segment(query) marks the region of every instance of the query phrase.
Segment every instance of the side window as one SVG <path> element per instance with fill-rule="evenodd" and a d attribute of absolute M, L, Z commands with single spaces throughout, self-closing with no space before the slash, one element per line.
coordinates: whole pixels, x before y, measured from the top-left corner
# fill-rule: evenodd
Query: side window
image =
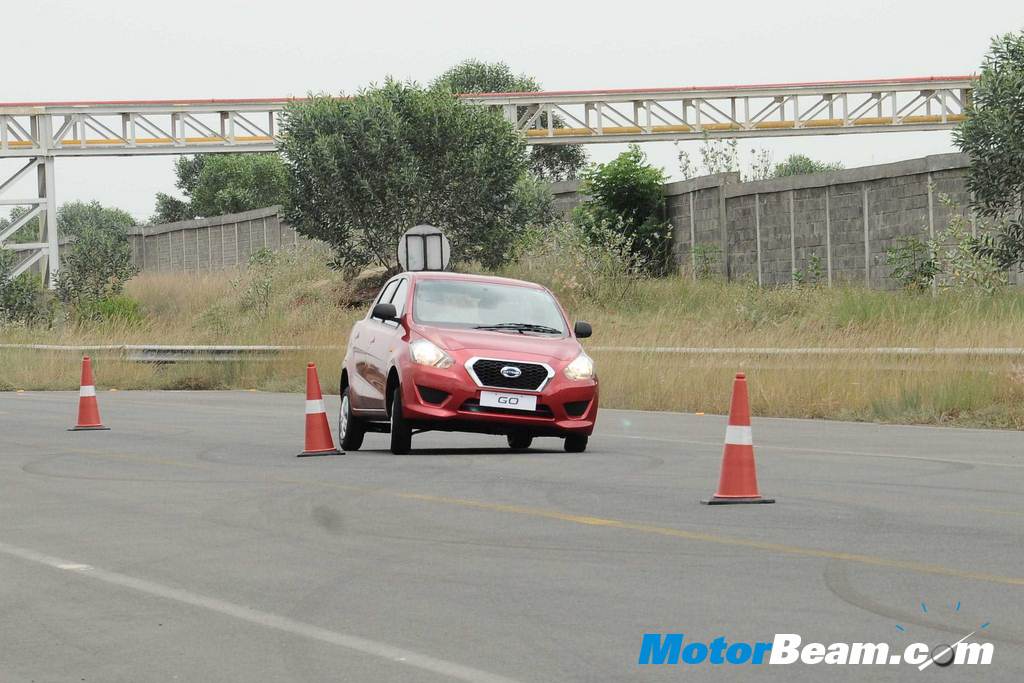
<path fill-rule="evenodd" d="M 381 303 L 389 303 L 394 292 L 398 284 L 399 280 L 392 280 L 383 287 L 380 294 L 374 304 Z M 369 317 L 373 307 L 371 305 L 371 310 L 367 317 Z"/>
<path fill-rule="evenodd" d="M 391 301 L 395 306 L 398 317 L 403 314 L 405 309 L 408 289 L 408 280 L 403 278 L 400 282 L 394 295 Z"/>

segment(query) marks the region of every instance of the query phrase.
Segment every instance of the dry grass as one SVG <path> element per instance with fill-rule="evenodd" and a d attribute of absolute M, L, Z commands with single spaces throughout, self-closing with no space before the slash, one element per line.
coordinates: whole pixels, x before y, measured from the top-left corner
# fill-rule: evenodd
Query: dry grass
<path fill-rule="evenodd" d="M 695 283 L 683 277 L 641 283 L 614 300 L 597 301 L 540 271 L 530 276 L 552 286 L 577 318 L 592 321 L 596 332 L 588 346 L 665 346 L 732 347 L 798 346 L 854 348 L 892 346 L 1021 346 L 1024 326 L 1024 292 L 1013 290 L 989 297 L 915 295 L 867 291 L 858 288 L 760 290 L 747 284 Z M 303 390 L 303 364 L 316 361 L 325 391 L 336 391 L 339 366 L 351 323 L 365 311 L 342 307 L 348 286 L 317 251 L 282 257 L 276 266 L 246 273 L 230 272 L 199 275 L 147 274 L 130 282 L 126 294 L 142 304 L 142 319 L 60 325 L 52 330 L 8 329 L 0 332 L 0 342 L 41 342 L 59 344 L 269 344 L 326 346 L 321 351 L 285 355 L 268 360 L 219 363 L 139 364 L 100 354 L 95 363 L 100 386 L 120 388 Z M 731 377 L 739 369 L 748 372 L 754 412 L 767 415 L 1024 428 L 1024 362 L 1020 359 L 966 359 L 955 357 L 874 358 L 855 354 L 824 358 L 654 354 L 595 351 L 602 383 L 602 404 L 609 407 L 712 412 L 726 411 Z M 74 389 L 78 380 L 78 357 L 72 354 L 0 350 L 0 389 Z"/>
<path fill-rule="evenodd" d="M 595 351 L 601 373 L 603 404 L 655 410 L 727 412 L 731 377 L 738 371 L 748 372 L 753 411 L 762 415 L 998 427 L 1024 430 L 1024 358 L 947 356 L 903 357 L 854 354 L 823 357 L 801 356 L 627 354 Z M 613 310 L 596 303 L 583 305 L 579 316 L 595 320 L 595 345 L 715 347 L 818 347 L 858 349 L 882 347 L 1021 347 L 1024 324 L 1024 291 L 1009 290 L 992 297 L 944 295 L 936 297 L 848 288 L 761 289 L 745 284 L 697 283 L 678 278 L 646 283 Z"/>

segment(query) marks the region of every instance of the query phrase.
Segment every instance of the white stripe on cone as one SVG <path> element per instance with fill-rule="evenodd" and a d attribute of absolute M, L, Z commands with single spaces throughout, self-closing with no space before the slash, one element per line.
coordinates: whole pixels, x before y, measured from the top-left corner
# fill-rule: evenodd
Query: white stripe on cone
<path fill-rule="evenodd" d="M 318 400 L 305 400 L 305 414 L 309 414 L 326 413 L 323 399 Z"/>
<path fill-rule="evenodd" d="M 752 445 L 752 430 L 750 426 L 744 426 L 728 425 L 726 430 L 725 443 L 732 445 Z"/>
<path fill-rule="evenodd" d="M 96 393 L 95 386 L 87 385 L 81 385 L 80 388 L 80 397 L 95 397 Z"/>

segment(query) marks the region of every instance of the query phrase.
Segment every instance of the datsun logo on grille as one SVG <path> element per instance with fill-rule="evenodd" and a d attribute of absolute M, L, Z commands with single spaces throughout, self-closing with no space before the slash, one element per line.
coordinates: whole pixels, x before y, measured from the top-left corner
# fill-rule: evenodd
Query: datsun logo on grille
<path fill-rule="evenodd" d="M 519 378 L 522 374 L 521 369 L 515 366 L 505 366 L 500 369 L 500 374 L 505 377 L 510 379 Z"/>

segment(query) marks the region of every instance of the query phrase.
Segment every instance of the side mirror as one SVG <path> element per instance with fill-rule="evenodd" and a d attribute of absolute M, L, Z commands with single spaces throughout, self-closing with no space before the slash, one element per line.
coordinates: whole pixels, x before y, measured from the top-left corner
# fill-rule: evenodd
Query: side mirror
<path fill-rule="evenodd" d="M 396 307 L 390 303 L 378 303 L 372 308 L 371 317 L 385 321 L 397 321 L 398 317 Z"/>
<path fill-rule="evenodd" d="M 577 321 L 574 326 L 574 335 L 578 338 L 587 338 L 592 336 L 592 327 L 589 322 Z"/>

